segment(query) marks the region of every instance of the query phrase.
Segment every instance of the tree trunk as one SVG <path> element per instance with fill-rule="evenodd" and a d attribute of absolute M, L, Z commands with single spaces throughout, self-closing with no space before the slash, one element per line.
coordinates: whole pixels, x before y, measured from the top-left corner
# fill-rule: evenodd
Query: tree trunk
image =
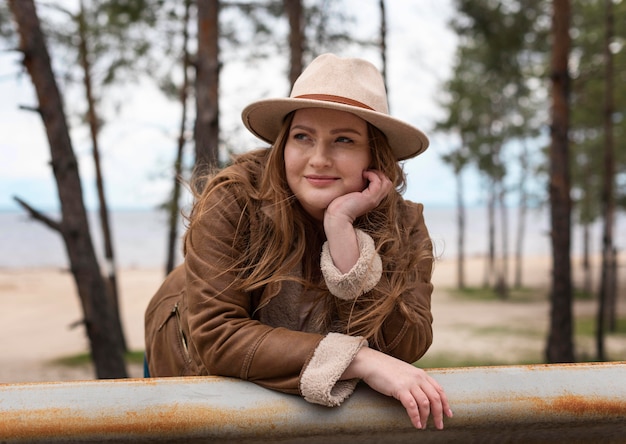
<path fill-rule="evenodd" d="M 528 193 L 526 187 L 527 178 L 529 174 L 528 157 L 528 150 L 526 144 L 523 142 L 523 151 L 520 157 L 521 172 L 520 176 L 519 189 L 520 200 L 518 210 L 518 220 L 516 236 L 515 267 L 514 287 L 519 289 L 523 287 L 523 262 L 524 256 L 523 249 L 526 225 L 526 216 L 528 208 Z"/>
<path fill-rule="evenodd" d="M 592 279 L 592 270 L 590 256 L 590 223 L 585 221 L 582 226 L 583 234 L 583 256 L 582 260 L 583 284 L 583 290 L 586 295 L 591 295 L 593 290 Z"/>
<path fill-rule="evenodd" d="M 303 13 L 303 9 L 301 0 L 284 0 L 284 7 L 288 18 L 289 24 L 290 68 L 289 72 L 290 90 L 303 70 L 303 59 L 304 37 L 303 21 L 302 17 Z"/>
<path fill-rule="evenodd" d="M 465 209 L 463 197 L 463 183 L 461 170 L 456 170 L 457 193 L 457 228 L 458 232 L 457 241 L 457 285 L 460 290 L 465 289 L 465 254 L 464 250 L 465 244 Z"/>
<path fill-rule="evenodd" d="M 90 234 L 87 216 L 83 201 L 82 191 L 77 162 L 72 147 L 61 98 L 51 66 L 50 58 L 47 50 L 33 0 L 12 0 L 9 2 L 20 36 L 20 49 L 24 56 L 23 62 L 33 82 L 39 104 L 39 111 L 44 123 L 51 152 L 51 162 L 57 186 L 61 208 L 62 220 L 55 227 L 62 235 L 69 258 L 70 266 L 76 283 L 84 314 L 84 321 L 90 342 L 92 355 L 98 378 L 119 378 L 127 376 L 123 353 L 123 347 L 117 335 L 111 335 L 115 324 L 114 314 L 108 297 L 106 285 L 100 271 Z"/>
<path fill-rule="evenodd" d="M 583 164 L 581 168 L 583 172 L 581 180 L 581 188 L 586 190 L 580 203 L 579 202 L 581 216 L 581 220 L 580 224 L 583 231 L 583 240 L 582 238 L 583 252 L 582 264 L 583 272 L 583 291 L 589 296 L 593 295 L 592 273 L 593 273 L 590 256 L 591 254 L 591 218 L 590 216 L 593 212 L 592 208 L 597 195 L 591 191 L 594 189 L 591 178 L 595 175 L 591 160 L 589 156 L 585 156 L 581 161 Z"/>
<path fill-rule="evenodd" d="M 618 277 L 618 256 L 616 247 L 613 247 L 612 254 L 612 258 L 610 272 L 609 290 L 608 293 L 610 297 L 607 303 L 609 312 L 608 313 L 608 330 L 614 334 L 617 330 L 617 304 L 618 284 L 619 280 Z"/>
<path fill-rule="evenodd" d="M 220 70 L 219 59 L 219 0 L 206 0 L 197 2 L 198 28 L 198 45 L 196 65 L 196 105 L 195 140 L 195 151 L 196 155 L 195 164 L 196 174 L 205 174 L 212 171 L 218 167 L 219 121 L 219 74 Z"/>
<path fill-rule="evenodd" d="M 171 200 L 168 205 L 169 222 L 167 252 L 166 275 L 174 269 L 178 236 L 178 219 L 180 210 L 179 203 L 181 186 L 182 166 L 182 160 L 185 142 L 185 137 L 187 114 L 187 104 L 189 84 L 188 73 L 190 65 L 190 59 L 188 45 L 189 35 L 188 26 L 189 28 L 191 0 L 185 0 L 185 8 L 183 28 L 183 83 L 180 89 L 180 100 L 182 112 L 178 140 L 176 157 L 174 167 L 174 179 Z"/>
<path fill-rule="evenodd" d="M 602 361 L 606 360 L 606 355 L 604 347 L 605 322 L 609 321 L 609 302 L 615 297 L 610 293 L 614 290 L 612 284 L 613 240 L 614 198 L 613 186 L 615 171 L 614 161 L 613 124 L 613 58 L 610 47 L 613 37 L 613 23 L 612 0 L 605 0 L 605 43 L 604 48 L 605 70 L 605 92 L 604 127 L 605 133 L 604 156 L 604 176 L 602 193 L 603 223 L 601 279 L 599 295 L 599 305 L 597 319 L 596 342 L 597 360 Z"/>
<path fill-rule="evenodd" d="M 551 59 L 552 96 L 549 194 L 551 206 L 551 235 L 553 264 L 552 277 L 550 323 L 546 352 L 547 361 L 551 363 L 574 361 L 574 351 L 572 333 L 572 288 L 570 246 L 571 242 L 571 211 L 569 157 L 569 89 L 570 79 L 568 69 L 570 42 L 569 30 L 571 13 L 569 0 L 553 0 L 552 30 L 553 34 L 553 45 Z"/>
<path fill-rule="evenodd" d="M 497 294 L 500 299 L 508 299 L 509 295 L 509 286 L 508 282 L 509 268 L 509 257 L 508 234 L 508 211 L 505 202 L 505 192 L 504 185 L 500 180 L 498 183 L 498 204 L 500 212 L 500 226 L 501 241 L 500 264 L 497 276 L 497 280 L 495 289 Z"/>
<path fill-rule="evenodd" d="M 379 0 L 380 20 L 380 48 L 382 64 L 382 68 L 381 71 L 384 83 L 388 95 L 389 97 L 389 92 L 387 76 L 387 24 L 386 15 L 385 0 Z"/>
<path fill-rule="evenodd" d="M 493 288 L 495 268 L 495 208 L 496 202 L 495 191 L 495 187 L 491 178 L 492 182 L 488 191 L 487 216 L 488 224 L 487 229 L 488 233 L 487 237 L 488 247 L 488 254 L 486 260 L 485 272 L 483 284 L 483 288 Z"/>
<path fill-rule="evenodd" d="M 125 336 L 120 315 L 119 295 L 117 281 L 115 260 L 107 201 L 105 195 L 98 140 L 99 132 L 99 121 L 96 109 L 96 103 L 93 93 L 91 74 L 91 64 L 89 58 L 89 50 L 87 44 L 87 32 L 84 13 L 83 1 L 81 0 L 79 16 L 79 49 L 80 61 L 84 76 L 83 80 L 87 103 L 87 117 L 93 149 L 94 167 L 96 175 L 96 183 L 99 205 L 99 214 L 104 247 L 104 254 L 106 263 L 109 295 L 114 313 L 116 328 L 112 331 L 119 335 L 125 351 L 127 350 Z"/>

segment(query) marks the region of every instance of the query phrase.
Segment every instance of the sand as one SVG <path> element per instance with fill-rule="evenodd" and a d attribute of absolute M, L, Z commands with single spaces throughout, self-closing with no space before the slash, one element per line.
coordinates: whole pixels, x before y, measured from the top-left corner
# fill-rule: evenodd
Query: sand
<path fill-rule="evenodd" d="M 0 383 L 93 379 L 94 372 L 91 366 L 70 367 L 53 364 L 56 358 L 88 352 L 88 344 L 83 327 L 70 327 L 81 319 L 81 309 L 71 274 L 67 271 L 55 269 L 0 269 L 0 351 Z M 502 361 L 513 363 L 529 357 L 541 363 L 549 321 L 549 303 L 546 296 L 550 281 L 550 259 L 541 257 L 525 259 L 523 285 L 533 288 L 538 296 L 529 302 L 474 301 L 455 297 L 450 290 L 456 285 L 456 261 L 444 260 L 437 263 L 433 280 L 435 287 L 432 306 L 434 321 L 434 342 L 426 356 L 443 356 L 494 357 Z M 121 297 L 121 311 L 128 347 L 133 350 L 143 350 L 143 314 L 148 301 L 163 279 L 163 270 L 123 269 L 118 272 L 119 289 Z M 479 258 L 470 258 L 466 264 L 467 285 L 478 285 L 482 283 L 485 262 Z M 626 360 L 626 335 L 618 335 L 610 338 L 607 346 L 612 360 Z M 595 301 L 577 301 L 574 306 L 575 314 L 594 316 L 596 309 Z M 576 343 L 577 351 L 583 355 L 593 354 L 593 343 Z M 129 366 L 130 377 L 140 377 L 143 371 L 139 365 Z M 621 314 L 626 313 L 626 302 L 623 295 L 618 304 Z"/>

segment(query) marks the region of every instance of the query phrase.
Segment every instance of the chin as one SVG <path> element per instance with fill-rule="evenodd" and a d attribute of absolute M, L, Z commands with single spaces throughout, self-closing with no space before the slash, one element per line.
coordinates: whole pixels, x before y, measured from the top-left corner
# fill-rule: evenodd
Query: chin
<path fill-rule="evenodd" d="M 316 203 L 315 205 L 309 204 L 304 204 L 300 201 L 300 205 L 304 210 L 305 212 L 316 219 L 322 220 L 325 212 L 329 204 L 321 205 Z"/>

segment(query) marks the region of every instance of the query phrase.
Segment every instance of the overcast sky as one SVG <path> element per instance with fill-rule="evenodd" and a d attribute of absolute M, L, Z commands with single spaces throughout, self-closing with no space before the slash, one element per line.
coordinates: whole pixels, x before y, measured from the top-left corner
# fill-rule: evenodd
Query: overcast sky
<path fill-rule="evenodd" d="M 431 146 L 425 153 L 405 164 L 410 184 L 405 197 L 433 206 L 454 206 L 454 178 L 449 168 L 441 163 L 440 156 L 451 149 L 449 139 L 432 133 L 434 120 L 443 116 L 437 105 L 441 84 L 449 77 L 456 39 L 446 24 L 452 15 L 451 0 L 388 1 L 388 75 L 390 108 L 393 115 L 424 130 L 431 137 Z M 105 176 L 107 198 L 111 208 L 152 208 L 165 200 L 171 186 L 169 173 L 176 146 L 175 138 L 179 124 L 179 106 L 163 98 L 149 80 L 116 93 L 123 103 L 118 113 L 109 115 L 101 136 L 102 167 Z M 56 187 L 48 162 L 50 154 L 41 119 L 36 113 L 18 110 L 20 105 L 36 106 L 32 84 L 28 75 L 19 73 L 19 55 L 3 52 L 0 56 L 0 169 L 0 209 L 18 209 L 12 196 L 18 196 L 34 206 L 44 210 L 59 208 Z M 244 150 L 263 145 L 251 136 L 245 135 L 239 116 L 242 108 L 250 102 L 266 96 L 283 96 L 287 94 L 284 67 L 277 63 L 268 63 L 261 71 L 245 72 L 234 65 L 225 65 L 221 82 L 221 121 L 223 134 L 237 133 L 236 144 Z M 76 129 L 71 132 L 74 149 L 79 160 L 85 200 L 90 208 L 96 208 L 91 149 L 85 129 Z M 364 33 L 375 33 L 378 19 L 377 0 L 355 1 Z M 469 204 L 478 202 L 478 186 L 470 177 L 466 195 Z M 376 53 L 363 55 L 380 67 Z M 339 55 L 357 56 L 361 54 L 348 53 Z"/>

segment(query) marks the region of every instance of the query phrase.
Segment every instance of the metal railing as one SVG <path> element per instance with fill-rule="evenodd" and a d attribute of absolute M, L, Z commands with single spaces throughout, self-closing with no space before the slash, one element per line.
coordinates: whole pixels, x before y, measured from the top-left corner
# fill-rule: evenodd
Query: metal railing
<path fill-rule="evenodd" d="M 609 363 L 432 369 L 428 372 L 443 385 L 450 400 L 455 416 L 447 420 L 443 431 L 436 431 L 431 423 L 426 431 L 413 429 L 400 403 L 362 386 L 340 407 L 328 408 L 311 404 L 298 397 L 267 390 L 251 383 L 227 378 L 211 377 L 111 380 L 18 384 L 0 384 L 0 442 L 154 442 L 193 443 L 322 442 L 326 444 L 351 442 L 366 443 L 514 442 L 527 443 L 563 442 L 626 443 L 626 362 Z"/>

